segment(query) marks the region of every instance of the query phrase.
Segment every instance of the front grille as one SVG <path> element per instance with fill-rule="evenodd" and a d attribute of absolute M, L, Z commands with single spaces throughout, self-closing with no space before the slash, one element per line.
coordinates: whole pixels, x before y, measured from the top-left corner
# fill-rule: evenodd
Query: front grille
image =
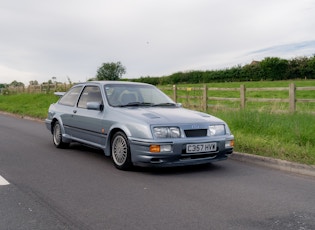
<path fill-rule="evenodd" d="M 187 138 L 188 137 L 203 137 L 207 136 L 207 129 L 198 129 L 194 130 L 186 130 L 184 131 Z"/>

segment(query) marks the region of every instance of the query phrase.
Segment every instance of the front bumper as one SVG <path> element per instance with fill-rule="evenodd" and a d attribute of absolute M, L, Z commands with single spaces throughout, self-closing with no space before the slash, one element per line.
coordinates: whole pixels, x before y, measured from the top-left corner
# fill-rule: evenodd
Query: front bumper
<path fill-rule="evenodd" d="M 46 128 L 50 131 L 52 131 L 51 122 L 53 122 L 49 119 L 45 119 L 45 124 Z"/>
<path fill-rule="evenodd" d="M 208 152 L 188 154 L 186 152 L 186 145 L 189 144 L 185 141 L 179 140 L 177 142 L 153 143 L 149 143 L 137 141 L 130 141 L 131 157 L 133 164 L 137 166 L 152 167 L 166 167 L 183 166 L 205 164 L 212 162 L 223 160 L 227 159 L 229 154 L 233 153 L 233 148 L 225 148 L 225 140 L 214 140 L 205 139 L 197 141 L 193 143 L 217 142 L 217 150 L 214 152 Z M 167 153 L 152 153 L 148 150 L 151 144 L 156 145 L 172 144 L 172 151 Z M 192 141 L 188 142 L 191 143 Z"/>

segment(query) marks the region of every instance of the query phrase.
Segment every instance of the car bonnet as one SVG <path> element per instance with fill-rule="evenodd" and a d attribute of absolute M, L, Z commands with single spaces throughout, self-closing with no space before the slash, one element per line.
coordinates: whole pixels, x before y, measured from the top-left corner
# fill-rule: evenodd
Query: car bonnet
<path fill-rule="evenodd" d="M 158 107 L 138 108 L 131 107 L 129 108 L 119 108 L 123 110 L 125 114 L 130 118 L 137 118 L 150 124 L 166 124 L 170 123 L 173 124 L 202 123 L 208 122 L 211 123 L 223 123 L 223 121 L 215 117 L 208 114 L 195 111 L 182 108 L 170 108 Z"/>

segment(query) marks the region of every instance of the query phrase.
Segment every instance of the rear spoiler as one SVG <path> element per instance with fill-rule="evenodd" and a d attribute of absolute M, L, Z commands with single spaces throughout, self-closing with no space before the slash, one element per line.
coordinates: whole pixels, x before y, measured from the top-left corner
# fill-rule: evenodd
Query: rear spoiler
<path fill-rule="evenodd" d="M 66 93 L 64 92 L 54 92 L 54 95 L 61 97 Z"/>

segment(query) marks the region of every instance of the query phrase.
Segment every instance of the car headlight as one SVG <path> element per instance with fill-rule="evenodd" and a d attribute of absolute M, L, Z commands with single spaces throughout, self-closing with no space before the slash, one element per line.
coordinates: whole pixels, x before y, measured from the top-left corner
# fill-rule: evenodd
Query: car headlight
<path fill-rule="evenodd" d="M 225 129 L 225 125 L 210 125 L 209 128 L 209 135 L 212 136 L 216 136 L 225 135 L 226 133 Z"/>
<path fill-rule="evenodd" d="M 153 128 L 154 137 L 159 138 L 179 138 L 181 136 L 180 133 L 180 129 L 177 127 L 157 127 Z"/>

